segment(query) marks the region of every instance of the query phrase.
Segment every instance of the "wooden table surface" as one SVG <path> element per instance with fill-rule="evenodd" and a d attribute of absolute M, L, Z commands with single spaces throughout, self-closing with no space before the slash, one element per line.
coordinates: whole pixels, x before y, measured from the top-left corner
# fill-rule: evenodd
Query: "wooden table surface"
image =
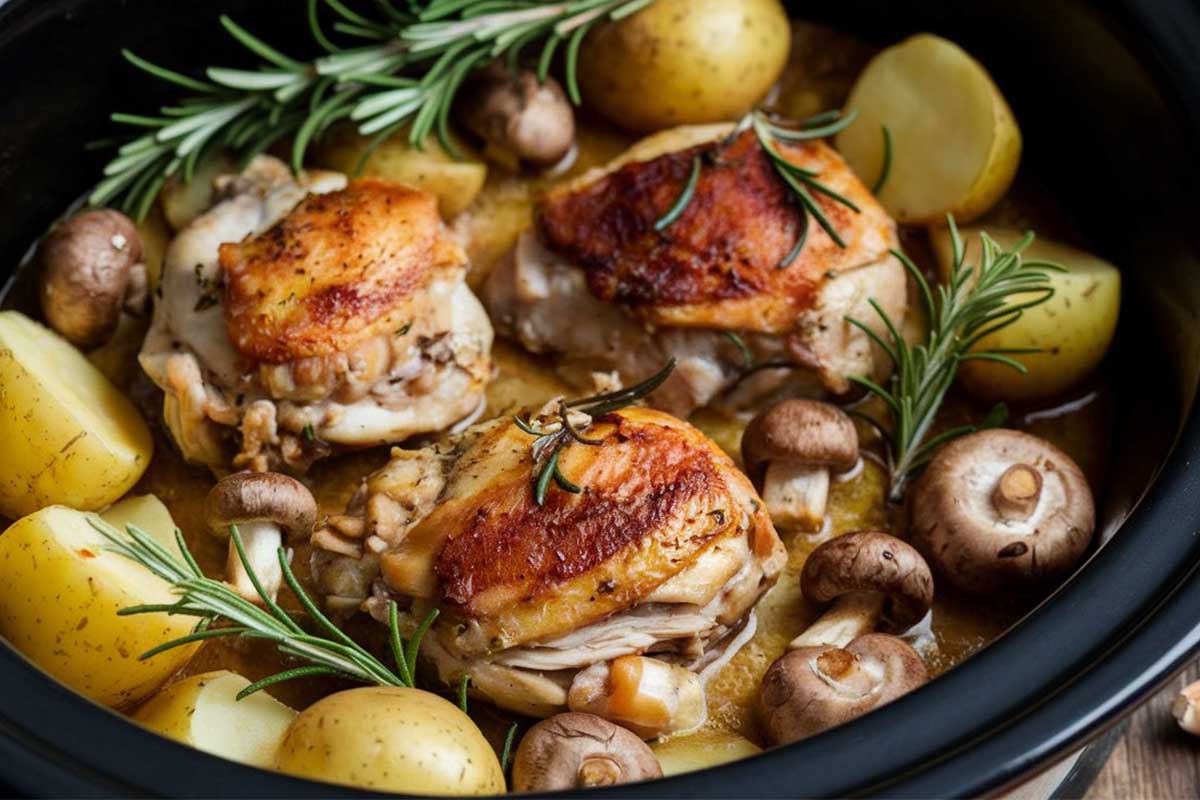
<path fill-rule="evenodd" d="M 1178 691 L 1187 683 L 1200 679 L 1200 662 L 1196 662 L 1131 716 L 1128 729 L 1119 742 L 1086 796 L 1086 800 L 1193 800 L 1200 797 L 1200 737 L 1194 737 L 1179 729 L 1171 712 L 1171 705 Z"/>

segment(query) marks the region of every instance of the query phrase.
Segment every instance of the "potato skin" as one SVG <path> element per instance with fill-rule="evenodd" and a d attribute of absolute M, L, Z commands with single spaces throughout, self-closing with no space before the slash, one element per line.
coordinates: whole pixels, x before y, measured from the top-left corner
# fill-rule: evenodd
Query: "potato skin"
<path fill-rule="evenodd" d="M 791 38 L 788 17 L 778 0 L 660 0 L 626 19 L 597 26 L 585 39 L 579 56 L 579 80 L 583 101 L 623 128 L 641 133 L 682 124 L 710 122 L 737 118 L 762 98 L 781 73 L 787 59 Z"/>
<path fill-rule="evenodd" d="M 134 407 L 82 354 L 62 338 L 16 311 L 0 312 L 0 440 L 9 444 L 6 456 L 0 464 L 0 514 L 16 519 L 48 505 L 59 504 L 82 510 L 96 510 L 114 502 L 133 486 L 149 464 L 153 445 L 150 431 Z"/>
<path fill-rule="evenodd" d="M 268 768 L 272 765 L 279 742 L 296 715 L 295 711 L 279 702 L 265 692 L 259 692 L 238 701 L 236 694 L 251 683 L 244 677 L 225 669 L 191 676 L 167 687 L 138 709 L 133 719 L 156 733 L 218 756 L 257 767 Z"/>
<path fill-rule="evenodd" d="M 44 671 L 91 699 L 113 708 L 129 707 L 145 698 L 189 659 L 196 646 L 181 647 L 142 661 L 139 656 L 148 649 L 191 632 L 194 618 L 161 614 L 118 616 L 117 610 L 133 605 L 168 603 L 176 600 L 167 583 L 135 563 L 106 549 L 106 541 L 87 521 L 93 515 L 60 506 L 50 506 L 15 522 L 0 537 L 0 634 Z M 113 508 L 112 523 L 131 521 L 150 529 L 153 518 L 170 517 L 156 500 L 136 499 L 141 508 L 120 504 Z M 166 530 L 150 530 L 165 546 L 173 524 Z"/>
<path fill-rule="evenodd" d="M 1005 365 L 986 361 L 970 361 L 960 365 L 959 382 L 973 395 L 988 400 L 1031 401 L 1053 397 L 1067 390 L 1090 374 L 1102 360 L 1115 334 L 1121 299 L 1121 276 L 1116 267 L 1088 253 L 1039 237 L 1022 254 L 1025 260 L 1049 261 L 1065 268 L 1065 272 L 1050 272 L 1050 283 L 1056 294 L 1043 304 L 1026 310 L 1018 321 L 982 339 L 976 349 L 1035 348 L 1040 352 L 1012 356 L 1029 370 L 1026 376 Z M 947 230 L 933 229 L 930 236 L 943 278 L 949 272 L 951 247 Z M 988 232 L 1002 248 L 1009 248 L 1021 241 L 1023 231 L 990 228 Z M 978 229 L 961 230 L 966 249 L 966 264 L 978 264 Z"/>
<path fill-rule="evenodd" d="M 439 696 L 419 690 L 396 687 L 364 687 L 331 694 L 303 711 L 288 729 L 276 755 L 275 768 L 288 773 L 314 779 L 384 791 L 395 791 L 409 794 L 472 795 L 504 793 L 505 779 L 494 751 L 474 723 L 453 704 Z"/>

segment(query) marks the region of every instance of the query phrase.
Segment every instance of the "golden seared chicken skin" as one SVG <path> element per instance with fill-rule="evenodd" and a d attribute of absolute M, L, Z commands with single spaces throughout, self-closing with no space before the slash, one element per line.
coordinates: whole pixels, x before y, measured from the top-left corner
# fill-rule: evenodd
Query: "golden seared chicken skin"
<path fill-rule="evenodd" d="M 432 196 L 401 185 L 373 179 L 349 181 L 338 173 L 292 173 L 280 161 L 263 155 L 239 175 L 220 178 L 216 204 L 181 231 L 166 250 L 160 296 L 139 361 L 164 394 L 164 420 L 187 459 L 217 469 L 240 468 L 302 472 L 316 459 L 340 449 L 397 442 L 417 434 L 445 430 L 479 412 L 490 371 L 491 326 L 479 302 L 465 285 L 466 255 L 448 236 Z"/>
<path fill-rule="evenodd" d="M 645 139 L 615 161 L 547 192 L 540 201 L 534 223 L 488 280 L 483 298 L 498 329 L 534 352 L 559 353 L 568 378 L 595 370 L 616 370 L 625 382 L 641 380 L 671 355 L 680 363 L 673 377 L 650 398 L 654 405 L 683 415 L 729 391 L 755 366 L 768 362 L 789 366 L 755 373 L 759 385 L 789 377 L 806 393 L 846 392 L 850 374 L 881 376 L 888 366 L 867 335 L 845 321 L 847 314 L 875 327 L 882 325 L 868 303 L 873 298 L 896 321 L 907 309 L 906 275 L 902 264 L 889 252 L 898 247 L 896 225 L 835 150 L 822 141 L 776 142 L 778 151 L 791 162 L 818 175 L 823 184 L 856 205 L 857 211 L 818 192 L 813 197 L 846 246 L 842 247 L 812 219 L 801 252 L 787 263 L 803 229 L 802 216 L 753 131 L 732 134 L 729 125 L 676 128 Z M 689 203 L 671 225 L 656 226 L 682 195 L 697 157 L 703 165 Z"/>
<path fill-rule="evenodd" d="M 559 452 L 558 470 L 579 492 L 550 487 L 539 506 L 534 486 L 542 462 L 535 462 L 534 437 L 508 417 L 487 422 L 425 450 L 394 450 L 391 461 L 365 481 L 347 509 L 314 534 L 314 573 L 332 611 L 364 610 L 386 620 L 388 601 L 396 600 L 413 624 L 435 607 L 441 612 L 422 644 L 422 652 L 449 686 L 469 675 L 473 691 L 506 709 L 544 717 L 567 708 L 598 713 L 650 736 L 696 727 L 704 720 L 703 684 L 755 632 L 754 604 L 777 579 L 787 554 L 750 482 L 717 446 L 692 425 L 652 408 L 629 408 L 594 418 L 572 411 L 571 422 L 592 444 L 573 442 Z M 549 405 L 529 421 L 544 431 L 559 425 Z"/>

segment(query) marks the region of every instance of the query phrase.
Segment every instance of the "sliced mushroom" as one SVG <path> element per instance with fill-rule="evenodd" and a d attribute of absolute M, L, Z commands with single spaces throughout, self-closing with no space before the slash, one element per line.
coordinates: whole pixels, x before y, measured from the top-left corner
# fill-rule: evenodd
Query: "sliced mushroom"
<path fill-rule="evenodd" d="M 1172 706 L 1172 712 L 1182 730 L 1194 735 L 1200 735 L 1200 680 L 1189 684 L 1183 688 L 1177 696 Z"/>
<path fill-rule="evenodd" d="M 857 434 L 852 420 L 842 411 L 832 404 L 800 399 L 788 399 L 769 406 L 754 418 L 746 429 L 742 441 L 743 460 L 749 475 L 760 480 L 762 496 L 773 521 L 777 526 L 808 531 L 818 531 L 823 527 L 831 474 L 845 473 L 855 467 L 859 458 Z"/>
<path fill-rule="evenodd" d="M 542 83 L 530 69 L 512 73 L 503 61 L 495 61 L 481 72 L 466 95 L 461 114 L 465 126 L 484 140 L 488 157 L 515 168 L 520 160 L 541 166 L 553 165 L 562 160 L 574 146 L 575 134 L 574 112 L 562 89 L 554 79 L 549 77 Z"/>
<path fill-rule="evenodd" d="M 703 725 L 707 715 L 707 706 L 703 686 L 697 674 L 686 669 L 657 659 L 633 655 L 629 655 L 593 665 L 577 673 L 568 692 L 568 707 L 573 711 L 588 712 L 623 725 L 646 740 L 665 734 L 689 731 Z"/>
<path fill-rule="evenodd" d="M 645 743 L 630 731 L 592 714 L 569 712 L 559 714 L 536 724 L 525 734 L 514 756 L 512 771 L 512 790 L 517 791 L 553 791 L 628 783 L 662 777 L 661 769 L 653 753 Z"/>
<path fill-rule="evenodd" d="M 763 680 L 761 695 L 761 718 L 769 743 L 777 745 L 797 741 L 843 723 L 883 705 L 924 684 L 928 678 L 925 666 L 913 648 L 899 638 L 884 634 L 865 634 L 854 639 L 843 648 L 824 645 L 791 650 L 772 664 Z"/>
<path fill-rule="evenodd" d="M 113 334 L 132 286 L 134 294 L 140 291 L 144 303 L 144 269 L 140 241 L 136 227 L 131 220 L 118 212 L 106 209 L 81 212 L 60 223 L 45 237 L 39 248 L 41 267 L 40 301 L 43 313 L 53 329 L 80 348 L 89 348 L 101 344 Z M 143 272 L 140 281 L 136 275 L 139 269 Z"/>
<path fill-rule="evenodd" d="M 1079 466 L 1062 451 L 1038 437 L 1014 430 L 991 429 L 960 438 L 941 449 L 921 479 L 912 498 L 913 544 L 925 554 L 939 574 L 961 590 L 974 593 L 1023 592 L 1050 586 L 1065 577 L 1085 553 L 1095 530 L 1095 512 L 1091 491 Z"/>
<path fill-rule="evenodd" d="M 241 561 L 230 535 L 230 526 L 237 526 L 249 564 L 269 597 L 274 599 L 282 582 L 282 573 L 277 554 L 286 534 L 289 541 L 310 535 L 317 516 L 317 505 L 309 489 L 295 479 L 278 473 L 264 472 L 238 472 L 222 478 L 210 491 L 205 501 L 205 521 L 214 535 L 230 539 L 225 578 L 240 595 L 251 601 L 262 602 Z"/>
<path fill-rule="evenodd" d="M 920 622 L 932 605 L 934 589 L 931 571 L 922 556 L 910 545 L 886 533 L 866 531 L 843 535 L 821 545 L 809 555 L 801 575 L 801 589 L 808 602 L 823 604 L 833 601 L 833 605 L 811 626 L 790 643 L 792 649 L 823 645 L 844 646 L 857 637 L 873 631 L 882 622 L 888 623 L 891 630 L 900 632 Z"/>

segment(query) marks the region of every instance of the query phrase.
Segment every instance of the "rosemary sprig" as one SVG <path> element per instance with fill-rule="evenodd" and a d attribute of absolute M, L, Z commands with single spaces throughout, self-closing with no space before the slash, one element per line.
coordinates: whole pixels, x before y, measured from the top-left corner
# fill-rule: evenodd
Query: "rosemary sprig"
<path fill-rule="evenodd" d="M 814 140 L 832 136 L 852 124 L 857 115 L 855 111 L 845 114 L 838 110 L 821 113 L 794 125 L 785 124 L 761 110 L 756 109 L 750 112 L 739 121 L 728 136 L 694 158 L 691 173 L 679 197 L 669 210 L 654 223 L 654 231 L 663 231 L 680 218 L 693 198 L 703 159 L 719 162 L 717 154 L 747 129 L 753 129 L 760 145 L 770 161 L 776 173 L 785 185 L 800 214 L 800 229 L 793 247 L 778 264 L 779 269 L 787 268 L 798 257 L 807 242 L 810 218 L 814 219 L 839 247 L 845 248 L 846 244 L 823 211 L 814 194 L 821 194 L 859 214 L 860 210 L 855 203 L 820 181 L 820 173 L 793 164 L 778 150 L 778 144 Z"/>
<path fill-rule="evenodd" d="M 199 163 L 222 150 L 231 150 L 244 163 L 285 136 L 292 136 L 291 165 L 299 171 L 307 148 L 340 120 L 352 120 L 363 135 L 373 136 L 360 159 L 359 168 L 383 140 L 408 125 L 410 142 L 419 147 L 432 132 L 449 152 L 458 153 L 448 130 L 452 100 L 472 70 L 501 55 L 515 65 L 525 50 L 539 44 L 538 73 L 544 81 L 557 50 L 564 44 L 565 83 L 571 100 L 578 104 L 577 59 L 581 39 L 598 22 L 623 18 L 651 4 L 655 0 L 566 0 L 562 2 L 529 2 L 525 0 L 445 0 L 411 1 L 403 11 L 388 0 L 376 0 L 382 16 L 372 19 L 349 8 L 339 0 L 307 0 L 307 17 L 313 38 L 327 54 L 309 62 L 291 58 L 223 15 L 220 20 L 227 32 L 261 61 L 256 69 L 208 67 L 202 80 L 155 65 L 126 50 L 122 54 L 135 67 L 186 92 L 183 100 L 160 109 L 158 115 L 112 114 L 112 120 L 138 132 L 121 144 L 89 198 L 91 205 L 115 205 L 141 221 L 166 180 L 175 174 L 189 182 Z M 362 41 L 352 48 L 338 47 L 321 28 L 319 2 L 334 14 L 334 31 Z"/>
<path fill-rule="evenodd" d="M 676 361 L 672 357 L 657 373 L 632 387 L 570 401 L 560 400 L 556 413 L 557 419 L 549 424 L 558 426 L 553 429 L 540 428 L 516 415 L 513 421 L 521 431 L 535 437 L 531 447 L 534 464 L 534 500 L 539 507 L 544 505 L 546 494 L 552 481 L 562 490 L 572 493 L 580 493 L 582 488 L 568 480 L 559 470 L 558 463 L 562 450 L 572 442 L 590 446 L 601 446 L 604 440 L 588 439 L 570 420 L 570 411 L 575 410 L 585 413 L 593 420 L 630 405 L 650 394 L 666 380 L 674 369 Z"/>
<path fill-rule="evenodd" d="M 893 154 L 893 145 L 892 136 L 890 130 L 886 124 L 881 124 L 881 132 L 884 150 L 883 151 L 883 162 L 881 168 L 880 174 L 871 188 L 872 194 L 877 195 L 882 189 L 889 178 L 892 164 Z"/>
<path fill-rule="evenodd" d="M 886 340 L 858 319 L 847 317 L 847 322 L 859 328 L 884 350 L 895 366 L 886 388 L 867 377 L 850 375 L 850 379 L 885 402 L 892 424 L 865 417 L 886 435 L 891 486 L 888 499 L 899 502 L 910 477 L 930 459 L 937 448 L 951 439 L 1002 422 L 1006 410 L 998 405 L 982 424 L 956 427 L 927 439 L 937 413 L 961 363 L 973 360 L 994 361 L 1026 374 L 1026 367 L 1010 356 L 1038 352 L 1033 349 L 992 349 L 972 352 L 972 348 L 989 335 L 1019 320 L 1025 310 L 1046 302 L 1053 294 L 1049 273 L 1063 268 L 1048 262 L 1023 260 L 1021 254 L 1035 238 L 1031 231 L 1011 250 L 1003 250 L 985 233 L 980 234 L 981 251 L 978 266 L 966 265 L 964 245 L 951 215 L 947 216 L 953 251 L 953 265 L 948 282 L 933 289 L 917 267 L 902 252 L 892 251 L 915 281 L 929 317 L 929 329 L 924 343 L 910 346 L 878 302 L 869 301 L 887 330 Z"/>
<path fill-rule="evenodd" d="M 417 654 L 421 639 L 438 614 L 433 609 L 407 642 L 400 635 L 396 603 L 389 604 L 389 632 L 396 668 L 390 669 L 335 625 L 317 607 L 293 574 L 286 553 L 281 547 L 277 554 L 285 581 L 321 633 L 308 633 L 266 593 L 250 564 L 236 525 L 230 528 L 231 538 L 244 568 L 262 602 L 261 607 L 240 596 L 228 584 L 204 576 L 177 529 L 175 535 L 183 561 L 136 525 L 127 525 L 125 535 L 99 518 L 90 518 L 91 525 L 108 541 L 111 550 L 137 563 L 169 583 L 179 599 L 173 604 L 140 605 L 121 609 L 119 615 L 151 613 L 180 614 L 199 618 L 194 632 L 157 646 L 141 655 L 143 659 L 192 642 L 231 636 L 264 639 L 274 642 L 280 652 L 310 663 L 306 666 L 285 670 L 250 684 L 239 693 L 238 700 L 279 682 L 302 677 L 334 676 L 370 684 L 413 687 Z"/>

